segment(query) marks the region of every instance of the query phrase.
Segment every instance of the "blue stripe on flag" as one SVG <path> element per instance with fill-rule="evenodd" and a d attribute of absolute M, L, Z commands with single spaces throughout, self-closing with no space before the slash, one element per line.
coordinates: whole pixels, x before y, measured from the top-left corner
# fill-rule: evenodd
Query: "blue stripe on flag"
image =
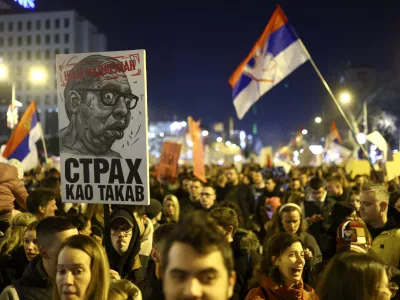
<path fill-rule="evenodd" d="M 244 74 L 242 74 L 238 82 L 233 89 L 232 92 L 233 99 L 235 99 L 238 94 L 249 85 L 252 80 L 252 78 Z"/>
<path fill-rule="evenodd" d="M 281 52 L 298 39 L 293 29 L 290 25 L 290 24 L 287 23 L 281 27 L 270 35 L 268 42 L 268 47 L 267 52 L 272 54 L 274 56 L 278 55 Z"/>
<path fill-rule="evenodd" d="M 21 142 L 16 148 L 10 155 L 8 158 L 9 160 L 13 158 L 17 159 L 22 162 L 23 159 L 30 153 L 29 144 L 30 135 L 28 134 Z"/>
<path fill-rule="evenodd" d="M 32 116 L 31 125 L 31 127 L 29 128 L 33 129 L 36 125 L 38 122 L 37 115 L 36 111 L 35 111 Z"/>

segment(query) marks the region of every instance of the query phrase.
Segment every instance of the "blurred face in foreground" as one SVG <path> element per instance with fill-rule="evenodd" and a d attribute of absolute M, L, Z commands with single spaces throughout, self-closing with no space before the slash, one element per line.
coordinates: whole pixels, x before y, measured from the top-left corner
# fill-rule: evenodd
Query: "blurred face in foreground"
<path fill-rule="evenodd" d="M 163 289 L 166 300 L 190 300 L 194 299 L 209 300 L 228 300 L 233 294 L 233 289 L 236 277 L 234 273 L 229 274 L 224 264 L 223 257 L 219 250 L 215 249 L 207 254 L 203 254 L 199 253 L 189 245 L 179 242 L 175 242 L 169 250 L 168 259 L 169 263 L 166 267 L 165 273 L 163 277 Z"/>

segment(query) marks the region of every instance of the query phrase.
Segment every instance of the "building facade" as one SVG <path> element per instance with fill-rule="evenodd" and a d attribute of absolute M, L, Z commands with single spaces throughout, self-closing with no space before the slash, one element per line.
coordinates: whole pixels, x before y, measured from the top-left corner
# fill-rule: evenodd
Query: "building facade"
<path fill-rule="evenodd" d="M 56 79 L 55 55 L 60 54 L 106 51 L 106 36 L 100 33 L 94 25 L 74 11 L 58 11 L 56 12 L 30 12 L 15 14 L 5 14 L 0 16 L 0 59 L 9 68 L 8 77 L 15 85 L 17 100 L 23 103 L 23 111 L 32 100 L 36 101 L 38 107 L 39 117 L 47 137 L 57 135 L 58 131 Z M 32 84 L 29 79 L 29 72 L 36 67 L 44 69 L 47 75 L 44 82 L 37 84 Z M 6 112 L 9 107 L 3 106 L 0 110 L 0 124 L 6 124 Z M 6 130 L 2 131 L 3 125 L 0 125 L 0 136 L 8 135 Z"/>

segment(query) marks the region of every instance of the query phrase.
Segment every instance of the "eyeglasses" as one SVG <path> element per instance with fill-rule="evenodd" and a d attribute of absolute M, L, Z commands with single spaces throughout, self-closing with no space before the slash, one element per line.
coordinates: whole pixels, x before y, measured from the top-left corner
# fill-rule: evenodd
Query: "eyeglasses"
<path fill-rule="evenodd" d="M 201 193 L 200 196 L 203 196 L 208 197 L 216 194 L 205 193 Z"/>
<path fill-rule="evenodd" d="M 120 228 L 116 229 L 118 228 L 111 228 L 111 235 L 117 236 L 121 234 L 121 235 L 126 237 L 127 236 L 131 234 L 133 230 L 132 228 L 126 229 Z"/>
<path fill-rule="evenodd" d="M 129 93 L 121 93 L 117 91 L 110 89 L 92 89 L 86 88 L 88 89 L 81 88 L 83 89 L 76 89 L 77 91 L 92 92 L 99 92 L 100 94 L 100 99 L 103 105 L 108 106 L 115 106 L 121 98 L 124 100 L 126 107 L 130 110 L 134 109 L 136 106 L 139 99 L 136 95 Z"/>

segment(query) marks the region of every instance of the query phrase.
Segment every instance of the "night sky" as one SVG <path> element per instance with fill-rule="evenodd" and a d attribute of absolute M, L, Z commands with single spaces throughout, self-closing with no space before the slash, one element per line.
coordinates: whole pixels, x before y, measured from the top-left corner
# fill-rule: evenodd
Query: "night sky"
<path fill-rule="evenodd" d="M 175 114 L 178 119 L 186 118 L 189 114 L 207 124 L 219 121 L 227 121 L 230 116 L 234 116 L 236 128 L 250 131 L 253 122 L 257 122 L 260 136 L 265 144 L 288 143 L 290 132 L 296 131 L 301 125 L 307 126 L 331 101 L 310 64 L 306 63 L 263 97 L 257 104 L 257 115 L 250 111 L 242 121 L 238 120 L 233 106 L 228 78 L 248 53 L 268 22 L 277 3 L 270 1 L 202 1 L 200 5 L 193 1 L 178 3 L 171 1 L 161 2 L 145 1 L 149 4 L 141 4 L 137 1 L 100 1 L 94 7 L 94 0 L 75 0 L 71 1 L 37 0 L 37 8 L 41 10 L 51 10 L 74 9 L 91 21 L 108 37 L 108 50 L 146 49 L 147 53 L 148 87 L 148 101 L 150 121 L 171 120 Z M 391 70 L 400 51 L 400 40 L 399 36 L 400 20 L 398 16 L 400 4 L 364 4 L 358 6 L 332 1 L 303 1 L 279 1 L 282 8 L 329 83 L 335 84 L 342 69 L 349 63 L 373 66 L 382 71 Z"/>

